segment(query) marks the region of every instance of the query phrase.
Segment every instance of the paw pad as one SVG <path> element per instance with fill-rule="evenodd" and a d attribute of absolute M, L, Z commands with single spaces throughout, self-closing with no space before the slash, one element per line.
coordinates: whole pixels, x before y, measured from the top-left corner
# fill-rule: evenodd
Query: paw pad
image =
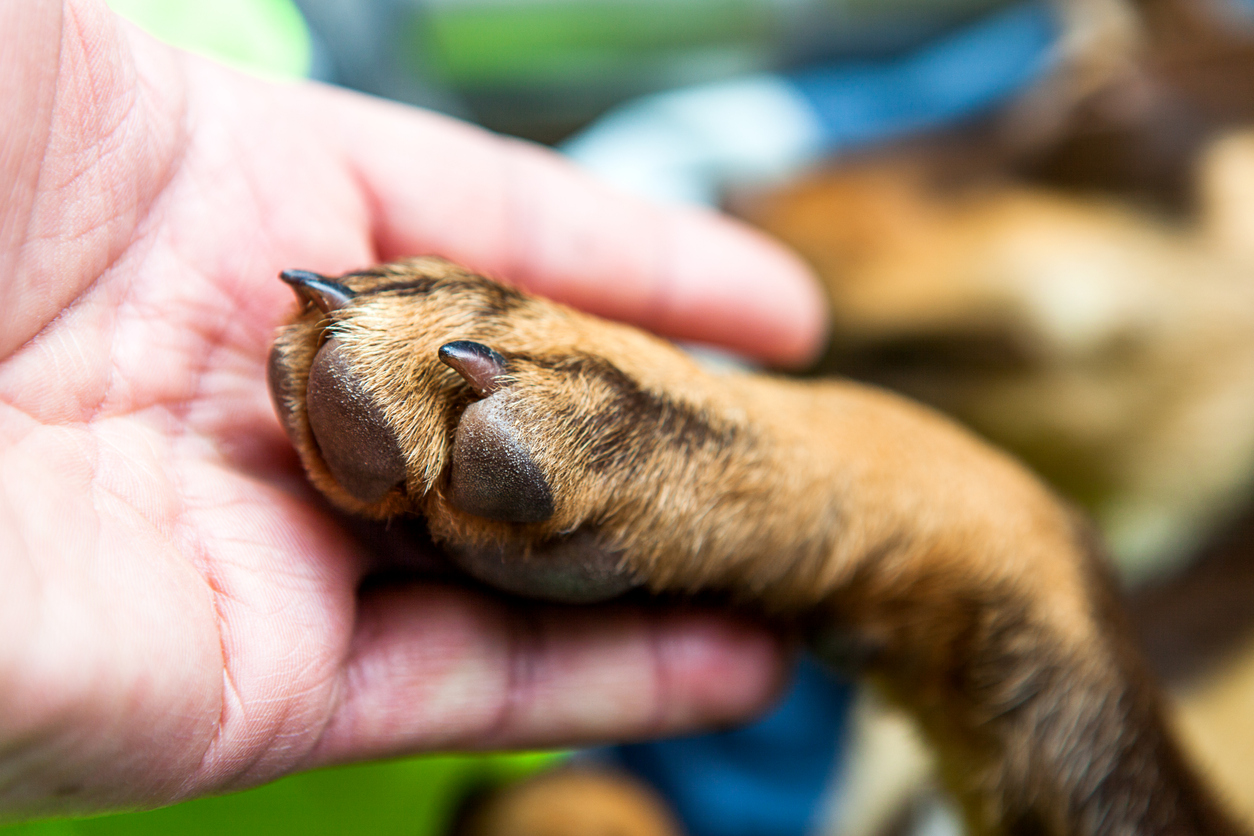
<path fill-rule="evenodd" d="M 517 523 L 540 523 L 550 518 L 554 511 L 553 497 L 547 481 L 516 434 L 507 397 L 492 397 L 501 390 L 507 361 L 492 348 L 473 341 L 458 341 L 442 345 L 438 353 L 441 360 L 460 374 L 482 400 L 470 404 L 463 413 L 456 435 L 451 473 L 452 503 L 462 511 L 492 520 Z"/>

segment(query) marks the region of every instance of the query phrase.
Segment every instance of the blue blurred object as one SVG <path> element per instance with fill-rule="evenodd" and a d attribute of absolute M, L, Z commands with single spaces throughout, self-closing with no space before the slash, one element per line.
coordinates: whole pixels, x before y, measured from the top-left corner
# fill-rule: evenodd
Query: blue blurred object
<path fill-rule="evenodd" d="M 821 127 L 820 153 L 855 145 L 862 145 L 948 124 L 999 103 L 1041 77 L 1051 64 L 1051 48 L 1060 33 L 1049 6 L 1041 2 L 1026 2 L 993 15 L 899 61 L 882 64 L 836 64 L 786 75 L 811 105 Z"/>
<path fill-rule="evenodd" d="M 815 832 L 827 812 L 825 804 L 828 792 L 840 781 L 839 771 L 847 741 L 849 712 L 854 692 L 852 684 L 833 675 L 806 657 L 798 663 L 794 684 L 783 702 L 767 717 L 747 727 L 703 735 L 616 747 L 607 757 L 654 785 L 673 805 L 691 836 L 801 836 Z"/>
<path fill-rule="evenodd" d="M 715 204 L 728 185 L 779 179 L 834 152 L 952 123 L 984 112 L 1043 76 L 1052 64 L 1058 28 L 1047 3 L 1034 0 L 1015 4 L 908 53 L 877 61 L 835 62 L 782 74 L 759 74 L 647 96 L 616 108 L 562 146 L 565 153 L 601 178 L 634 193 L 664 201 Z"/>

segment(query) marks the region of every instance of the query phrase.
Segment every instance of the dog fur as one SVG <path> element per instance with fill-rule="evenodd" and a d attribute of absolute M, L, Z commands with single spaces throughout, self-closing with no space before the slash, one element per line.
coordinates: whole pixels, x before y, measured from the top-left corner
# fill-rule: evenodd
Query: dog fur
<path fill-rule="evenodd" d="M 377 518 L 421 513 L 435 535 L 473 572 L 492 581 L 500 564 L 563 575 L 559 585 L 530 590 L 558 598 L 588 581 L 587 562 L 657 592 L 716 592 L 805 634 L 820 659 L 860 672 L 913 714 L 940 755 L 944 775 L 974 834 L 1238 833 L 1185 763 L 1168 730 L 1159 693 L 1136 651 L 1089 528 L 1025 469 L 938 414 L 883 391 L 843 381 L 802 382 L 740 373 L 710 374 L 658 339 L 519 292 L 429 257 L 346 275 L 331 283 L 343 292 L 332 302 L 301 286 L 309 304 L 275 341 L 270 372 L 278 409 L 314 484 L 344 510 Z M 335 356 L 355 391 L 370 401 L 404 456 L 402 477 L 383 495 L 365 500 L 342 485 L 321 446 L 330 436 L 313 428 L 310 387 L 323 351 Z M 548 494 L 547 516 L 523 520 L 508 501 L 494 520 L 466 511 L 456 500 L 478 491 L 506 490 L 539 478 Z M 469 341 L 489 348 L 504 362 L 490 377 L 441 362 L 441 347 Z"/>

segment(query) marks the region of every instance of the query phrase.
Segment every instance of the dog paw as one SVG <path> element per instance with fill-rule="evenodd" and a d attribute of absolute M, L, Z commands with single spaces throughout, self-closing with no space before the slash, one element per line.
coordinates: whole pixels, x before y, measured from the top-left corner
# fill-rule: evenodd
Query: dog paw
<path fill-rule="evenodd" d="M 473 574 L 509 591 L 570 601 L 596 600 L 617 594 L 639 582 L 640 529 L 659 524 L 659 495 L 681 500 L 672 513 L 689 508 L 670 486 L 689 484 L 688 471 L 719 458 L 734 432 L 718 425 L 702 407 L 673 393 L 704 388 L 704 374 L 675 348 L 639 332 L 594 319 L 488 280 L 439 259 L 426 258 L 331 278 L 296 270 L 282 274 L 301 300 L 301 312 L 280 333 L 270 356 L 269 381 L 277 411 L 313 483 L 335 503 L 350 512 L 381 519 L 403 514 L 422 514 L 456 561 Z"/>

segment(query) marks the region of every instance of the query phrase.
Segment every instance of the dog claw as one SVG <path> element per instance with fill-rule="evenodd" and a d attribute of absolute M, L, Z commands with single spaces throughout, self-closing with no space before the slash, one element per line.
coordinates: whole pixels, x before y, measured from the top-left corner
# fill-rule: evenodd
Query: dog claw
<path fill-rule="evenodd" d="M 501 387 L 500 378 L 505 372 L 506 361 L 498 352 L 483 344 L 471 341 L 456 341 L 443 345 L 438 351 L 439 360 L 462 376 L 472 388 L 476 395 L 482 398 L 488 397 Z"/>
<path fill-rule="evenodd" d="M 331 313 L 347 305 L 354 298 L 355 293 L 343 285 L 314 272 L 302 270 L 285 270 L 280 273 L 280 278 L 292 287 L 301 301 L 312 303 L 324 313 Z"/>

